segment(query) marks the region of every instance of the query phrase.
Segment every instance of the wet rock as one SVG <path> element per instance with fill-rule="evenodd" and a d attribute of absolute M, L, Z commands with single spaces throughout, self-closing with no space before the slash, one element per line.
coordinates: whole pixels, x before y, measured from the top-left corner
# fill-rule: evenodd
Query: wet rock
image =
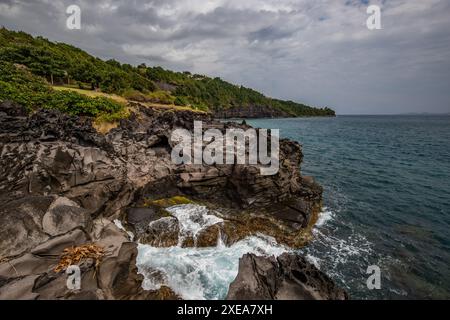
<path fill-rule="evenodd" d="M 149 207 L 128 208 L 126 211 L 126 221 L 127 225 L 131 228 L 131 230 L 138 238 L 142 236 L 146 232 L 147 228 L 150 223 L 168 215 L 168 213 L 159 207 L 155 206 L 147 206 Z"/>
<path fill-rule="evenodd" d="M 310 238 L 311 228 L 300 229 L 292 227 L 292 224 L 277 219 L 270 215 L 253 215 L 248 213 L 244 213 L 239 216 L 234 215 L 228 218 L 225 218 L 225 222 L 221 225 L 221 237 L 225 244 L 231 245 L 250 236 L 261 234 L 272 237 L 280 244 L 288 246 L 292 248 L 301 248 L 307 243 Z"/>
<path fill-rule="evenodd" d="M 277 258 L 271 257 L 259 257 L 252 254 L 247 254 L 242 257 L 239 262 L 239 271 L 235 280 L 231 283 L 227 297 L 228 300 L 339 300 L 349 299 L 347 293 L 343 290 L 337 287 L 335 283 L 327 276 L 304 258 L 295 254 L 284 253 Z"/>
<path fill-rule="evenodd" d="M 145 292 L 138 284 L 142 282 L 142 276 L 137 273 L 137 268 L 134 261 L 135 261 L 137 254 L 136 244 L 132 243 L 124 243 L 121 247 L 117 257 L 111 258 L 106 258 L 100 265 L 98 281 L 101 288 L 103 288 L 106 298 L 111 299 L 123 299 L 138 298 L 141 296 L 145 297 Z"/>
<path fill-rule="evenodd" d="M 185 236 L 181 238 L 181 247 L 186 248 L 190 248 L 198 246 L 196 243 L 196 238 L 195 240 L 193 236 Z"/>
<path fill-rule="evenodd" d="M 152 246 L 161 247 L 169 247 L 174 246 L 178 244 L 179 235 L 180 231 L 178 219 L 174 217 L 164 217 L 158 220 L 150 222 L 146 229 L 145 233 L 140 240 L 141 243 L 148 244 Z"/>
<path fill-rule="evenodd" d="M 160 286 L 162 287 L 156 290 L 151 290 L 148 294 L 148 295 L 147 299 L 156 300 L 181 300 L 181 297 L 175 293 L 172 289 L 166 286 Z"/>
<path fill-rule="evenodd" d="M 195 242 L 197 247 L 216 247 L 221 236 L 222 232 L 221 228 L 219 224 L 214 224 L 200 231 L 197 235 L 196 240 Z"/>

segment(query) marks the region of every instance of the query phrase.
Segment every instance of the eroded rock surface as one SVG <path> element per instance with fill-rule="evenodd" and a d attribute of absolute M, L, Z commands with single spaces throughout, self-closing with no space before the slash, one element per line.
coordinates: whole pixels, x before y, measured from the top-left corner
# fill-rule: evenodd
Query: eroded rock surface
<path fill-rule="evenodd" d="M 178 298 L 167 287 L 155 292 L 141 290 L 142 279 L 135 271 L 136 245 L 130 242 L 130 236 L 113 223 L 113 219 L 121 219 L 127 228 L 149 243 L 168 246 L 175 244 L 176 224 L 174 219 L 158 208 L 145 206 L 145 201 L 183 195 L 195 200 L 217 205 L 230 210 L 229 221 L 239 221 L 234 225 L 221 224 L 221 230 L 231 244 L 252 232 L 264 231 L 263 221 L 255 231 L 249 226 L 258 224 L 253 219 L 240 219 L 239 212 L 245 211 L 249 217 L 260 214 L 265 221 L 274 219 L 281 229 L 287 228 L 294 236 L 309 225 L 320 208 L 322 188 L 309 179 L 302 177 L 299 170 L 302 159 L 301 146 L 296 142 L 282 140 L 280 144 L 280 169 L 278 175 L 261 177 L 258 165 L 175 165 L 170 158 L 172 148 L 171 133 L 178 128 L 193 130 L 194 120 L 203 120 L 208 127 L 223 130 L 241 125 L 213 121 L 210 115 L 186 111 L 158 110 L 131 103 L 132 115 L 105 135 L 99 133 L 92 127 L 92 119 L 71 116 L 52 110 L 42 110 L 29 114 L 21 107 L 4 101 L 0 106 L 0 299 L 125 299 Z M 65 286 L 66 274 L 54 272 L 59 256 L 65 248 L 82 245 L 93 242 L 104 247 L 107 253 L 98 268 L 91 260 L 82 263 L 82 292 L 72 292 Z M 219 231 L 215 226 L 207 232 L 198 235 L 198 242 L 204 247 L 213 244 Z M 185 245 L 194 245 L 194 241 L 187 239 Z"/>
<path fill-rule="evenodd" d="M 240 259 L 239 266 L 239 271 L 235 280 L 231 283 L 227 298 L 229 300 L 340 300 L 344 300 L 349 298 L 345 291 L 337 287 L 331 279 L 304 258 L 295 254 L 284 253 L 277 258 L 271 257 L 259 257 L 252 254 L 245 255 Z"/>
<path fill-rule="evenodd" d="M 180 231 L 178 219 L 174 217 L 164 217 L 150 223 L 145 231 L 145 235 L 139 240 L 143 243 L 158 247 L 169 247 L 174 246 L 178 244 L 179 234 Z"/>

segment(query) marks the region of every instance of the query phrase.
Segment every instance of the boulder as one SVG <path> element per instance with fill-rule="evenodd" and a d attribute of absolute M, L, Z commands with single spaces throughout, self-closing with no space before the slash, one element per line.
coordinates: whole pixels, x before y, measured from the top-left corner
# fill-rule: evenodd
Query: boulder
<path fill-rule="evenodd" d="M 198 247 L 213 247 L 217 246 L 219 239 L 220 238 L 222 233 L 222 229 L 220 225 L 219 224 L 215 224 L 201 230 L 197 235 L 195 240 L 197 248 Z"/>
<path fill-rule="evenodd" d="M 140 238 L 140 242 L 146 244 L 153 246 L 162 247 L 169 247 L 177 245 L 179 240 L 179 235 L 180 231 L 178 219 L 174 217 L 163 217 L 163 218 L 150 222 L 146 229 L 145 234 Z"/>
<path fill-rule="evenodd" d="M 107 257 L 100 265 L 98 279 L 99 287 L 103 290 L 106 299 L 145 299 L 148 294 L 141 286 L 143 276 L 137 273 L 137 268 L 135 263 L 137 254 L 137 244 L 129 242 L 122 244 L 117 257 Z"/>
<path fill-rule="evenodd" d="M 53 201 L 55 197 L 49 196 L 35 196 L 11 201 L 0 207 L 0 258 L 18 255 L 27 251 L 45 241 L 49 239 L 49 235 L 44 232 L 42 225 L 42 221 L 45 214 Z"/>
<path fill-rule="evenodd" d="M 32 292 L 35 280 L 39 277 L 36 275 L 30 275 L 32 276 L 27 276 L 20 278 L 15 279 L 5 285 L 0 287 L 0 300 L 32 300 L 36 299 L 39 295 Z"/>
<path fill-rule="evenodd" d="M 149 206 L 146 207 L 127 208 L 126 213 L 126 224 L 137 237 L 139 237 L 145 233 L 147 228 L 150 223 L 163 217 L 168 214 L 160 208 L 155 206 Z"/>
<path fill-rule="evenodd" d="M 40 245 L 32 249 L 31 253 L 36 256 L 42 256 L 40 257 L 51 256 L 58 257 L 62 253 L 64 249 L 78 246 L 86 243 L 90 240 L 90 236 L 85 230 L 81 229 L 75 229 L 65 234 L 55 237 Z"/>
<path fill-rule="evenodd" d="M 305 258 L 295 254 L 284 253 L 277 258 L 273 257 L 261 257 L 251 254 L 247 254 L 242 257 L 239 262 L 239 269 L 237 277 L 230 285 L 227 300 L 334 300 L 344 300 L 348 299 L 347 293 L 342 289 L 338 288 L 334 282 L 325 274 L 319 270 L 312 264 L 308 262 Z"/>
<path fill-rule="evenodd" d="M 44 232 L 52 236 L 60 235 L 78 227 L 82 227 L 89 232 L 92 226 L 92 221 L 88 211 L 82 208 L 76 203 L 64 197 L 59 197 L 51 204 L 48 210 L 43 217 L 43 221 L 42 223 Z"/>

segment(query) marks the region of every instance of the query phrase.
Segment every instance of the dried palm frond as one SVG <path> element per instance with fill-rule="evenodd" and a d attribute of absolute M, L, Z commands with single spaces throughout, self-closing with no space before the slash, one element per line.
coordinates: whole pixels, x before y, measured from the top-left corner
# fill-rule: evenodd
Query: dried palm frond
<path fill-rule="evenodd" d="M 103 248 L 98 246 L 94 244 L 87 244 L 81 246 L 68 248 L 64 249 L 61 255 L 60 260 L 58 264 L 54 269 L 55 272 L 59 272 L 65 269 L 71 265 L 76 265 L 80 264 L 83 260 L 90 259 L 95 260 L 95 266 L 97 270 L 102 258 L 105 254 Z"/>

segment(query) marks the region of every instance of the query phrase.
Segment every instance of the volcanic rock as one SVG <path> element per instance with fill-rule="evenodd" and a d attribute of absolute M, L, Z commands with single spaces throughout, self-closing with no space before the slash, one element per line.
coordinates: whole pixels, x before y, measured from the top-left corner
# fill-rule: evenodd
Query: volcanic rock
<path fill-rule="evenodd" d="M 231 283 L 227 297 L 228 300 L 335 300 L 344 300 L 348 299 L 347 293 L 343 290 L 337 287 L 335 283 L 327 276 L 304 258 L 295 254 L 284 253 L 277 258 L 271 257 L 261 257 L 251 254 L 247 254 L 242 257 L 239 262 L 239 271 L 235 280 Z"/>

